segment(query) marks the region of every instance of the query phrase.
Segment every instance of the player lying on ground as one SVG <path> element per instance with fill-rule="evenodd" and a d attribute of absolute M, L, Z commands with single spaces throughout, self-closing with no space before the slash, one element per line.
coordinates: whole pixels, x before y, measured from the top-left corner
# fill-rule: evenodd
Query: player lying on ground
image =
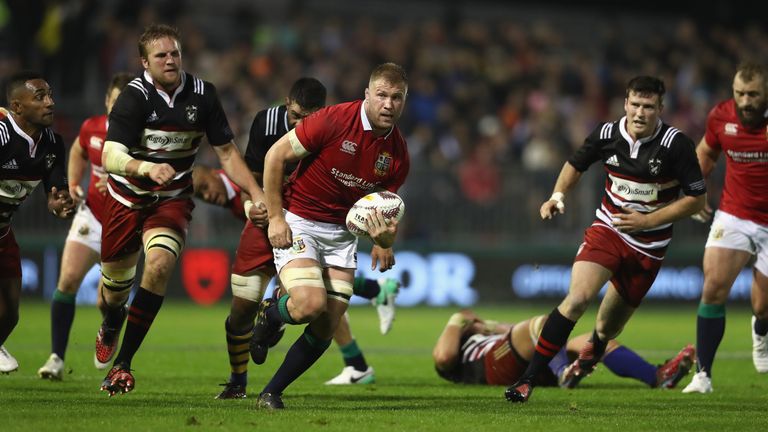
<path fill-rule="evenodd" d="M 546 315 L 539 315 L 518 323 L 501 323 L 482 319 L 469 309 L 452 314 L 433 350 L 433 357 L 438 375 L 447 380 L 457 383 L 472 384 L 509 385 L 517 381 L 525 370 L 533 354 L 539 334 L 546 320 Z M 652 388 L 674 388 L 681 379 L 688 374 L 694 362 L 695 350 L 690 344 L 683 348 L 676 356 L 657 367 L 649 363 L 635 352 L 611 339 L 602 361 L 609 370 L 618 376 L 636 379 L 643 382 Z M 578 354 L 588 343 L 590 334 L 586 333 L 570 339 L 565 347 L 559 351 L 549 364 L 548 368 L 537 377 L 539 385 L 553 386 L 558 385 L 565 388 L 574 388 L 583 377 L 575 378 L 580 370 L 576 365 Z"/>

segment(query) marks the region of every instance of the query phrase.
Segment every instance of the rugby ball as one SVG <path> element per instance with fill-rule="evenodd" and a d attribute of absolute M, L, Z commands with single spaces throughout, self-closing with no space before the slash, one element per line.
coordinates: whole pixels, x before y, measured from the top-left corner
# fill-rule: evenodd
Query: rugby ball
<path fill-rule="evenodd" d="M 396 222 L 400 220 L 404 214 L 405 209 L 403 201 L 397 194 L 387 191 L 381 191 L 368 194 L 359 199 L 351 208 L 347 214 L 346 219 L 346 226 L 349 231 L 356 236 L 361 237 L 367 237 L 368 233 L 365 226 L 365 221 L 368 215 L 372 210 L 377 209 L 382 213 L 385 218 Z"/>

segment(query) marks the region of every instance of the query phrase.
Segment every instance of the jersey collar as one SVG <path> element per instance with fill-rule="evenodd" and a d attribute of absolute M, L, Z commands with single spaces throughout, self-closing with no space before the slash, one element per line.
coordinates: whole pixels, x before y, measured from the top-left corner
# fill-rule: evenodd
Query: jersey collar
<path fill-rule="evenodd" d="M 34 141 L 32 137 L 31 137 L 22 130 L 15 121 L 12 114 L 8 113 L 7 117 L 12 126 L 18 135 L 25 139 L 27 141 L 29 149 L 29 153 L 31 157 L 34 157 L 36 152 L 38 143 Z M 38 141 L 42 138 L 43 134 L 43 130 L 41 130 L 40 137 Z"/>
<path fill-rule="evenodd" d="M 149 73 L 145 69 L 144 74 L 144 79 L 151 84 L 151 85 L 161 97 L 165 100 L 169 107 L 173 108 L 175 99 L 177 96 L 183 89 L 185 85 L 186 81 L 186 72 L 181 71 L 181 82 L 174 92 L 172 96 L 170 96 L 164 91 L 154 86 L 153 80 Z"/>

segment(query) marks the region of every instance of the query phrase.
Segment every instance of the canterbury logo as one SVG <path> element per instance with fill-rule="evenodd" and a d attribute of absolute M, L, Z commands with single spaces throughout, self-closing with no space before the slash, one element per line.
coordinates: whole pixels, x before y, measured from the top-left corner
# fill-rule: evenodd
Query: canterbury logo
<path fill-rule="evenodd" d="M 346 140 L 342 142 L 341 147 L 341 151 L 349 154 L 352 155 L 356 154 L 356 148 L 358 144 L 351 141 Z"/>

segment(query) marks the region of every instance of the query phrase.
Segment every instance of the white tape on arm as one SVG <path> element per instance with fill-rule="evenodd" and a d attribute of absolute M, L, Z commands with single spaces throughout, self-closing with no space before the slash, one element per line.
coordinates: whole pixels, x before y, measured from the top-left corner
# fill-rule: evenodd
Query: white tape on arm
<path fill-rule="evenodd" d="M 104 169 L 108 172 L 122 175 L 126 175 L 126 166 L 133 158 L 128 153 L 128 148 L 120 143 L 112 141 L 106 141 L 103 147 L 103 161 Z"/>
<path fill-rule="evenodd" d="M 562 212 L 564 209 L 564 194 L 561 192 L 555 192 L 551 195 L 550 200 L 556 201 L 556 206 L 558 210 Z"/>

